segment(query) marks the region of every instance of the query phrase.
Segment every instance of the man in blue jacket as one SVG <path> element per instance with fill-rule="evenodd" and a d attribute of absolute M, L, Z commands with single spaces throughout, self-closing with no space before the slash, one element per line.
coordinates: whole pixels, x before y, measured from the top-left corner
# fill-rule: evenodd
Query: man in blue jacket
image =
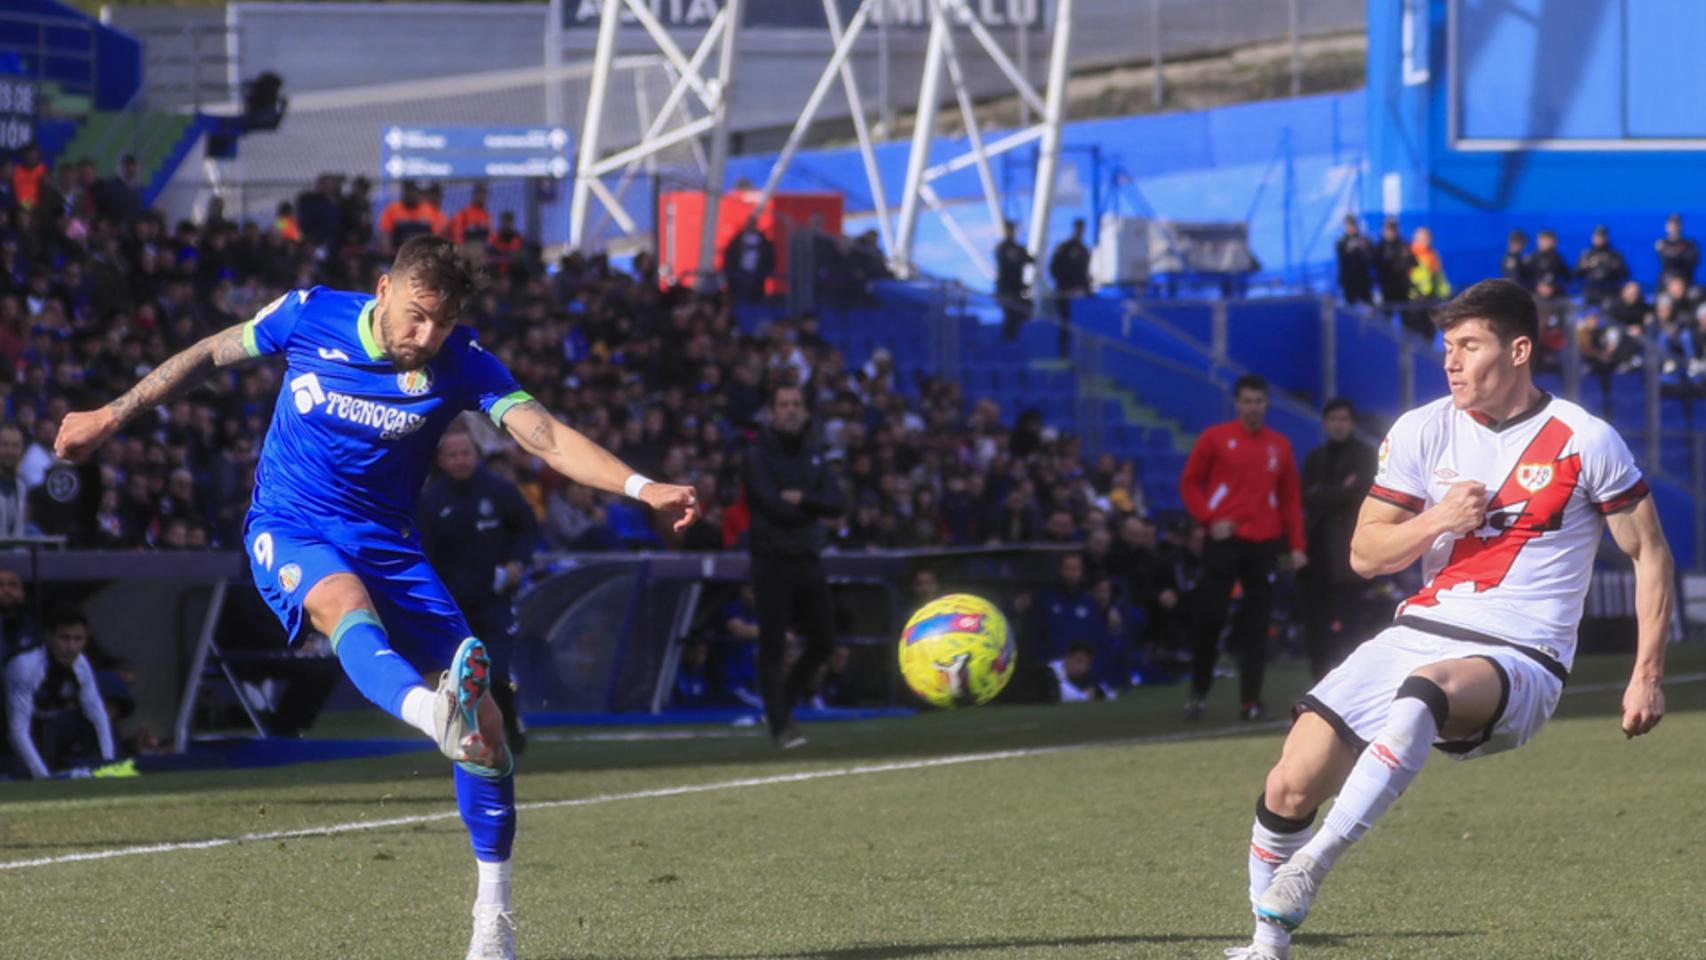
<path fill-rule="evenodd" d="M 478 637 L 483 637 L 492 660 L 491 691 L 503 713 L 510 750 L 518 754 L 525 748 L 524 727 L 515 708 L 510 663 L 516 626 L 512 600 L 540 538 L 534 511 L 515 485 L 481 466 L 472 436 L 464 430 L 451 430 L 441 440 L 436 457 L 441 476 L 426 489 L 418 505 L 417 522 L 425 553 Z"/>

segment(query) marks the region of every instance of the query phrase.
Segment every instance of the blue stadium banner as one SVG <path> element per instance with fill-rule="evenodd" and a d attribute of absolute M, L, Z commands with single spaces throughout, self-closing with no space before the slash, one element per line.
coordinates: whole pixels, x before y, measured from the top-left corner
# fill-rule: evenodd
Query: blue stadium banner
<path fill-rule="evenodd" d="M 559 127 L 415 127 L 389 126 L 381 129 L 382 154 L 380 171 L 389 179 L 566 178 L 571 168 L 569 153 L 572 140 L 567 129 Z"/>
<path fill-rule="evenodd" d="M 10 75 L 0 75 L 0 151 L 17 151 L 35 142 L 37 123 L 39 86 L 35 78 Z"/>
<path fill-rule="evenodd" d="M 827 29 L 820 0 L 744 0 L 744 29 Z M 966 12 L 991 29 L 1018 27 L 1041 28 L 1046 22 L 1046 0 L 964 0 Z M 655 18 L 667 28 L 704 29 L 723 7 L 725 0 L 642 0 Z M 875 0 L 871 24 L 886 23 L 890 28 L 923 29 L 930 25 L 931 0 Z M 566 28 L 596 28 L 599 22 L 602 0 L 562 0 Z M 837 0 L 844 24 L 858 9 L 863 0 Z M 639 25 L 624 3 L 621 14 L 624 25 Z"/>

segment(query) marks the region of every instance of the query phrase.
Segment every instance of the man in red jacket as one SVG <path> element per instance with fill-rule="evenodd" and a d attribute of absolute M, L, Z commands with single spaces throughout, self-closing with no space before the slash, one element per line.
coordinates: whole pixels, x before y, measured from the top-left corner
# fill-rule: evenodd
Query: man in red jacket
<path fill-rule="evenodd" d="M 1289 546 L 1292 570 L 1306 565 L 1298 472 L 1292 449 L 1284 436 L 1264 426 L 1269 393 L 1265 379 L 1254 373 L 1239 377 L 1234 389 L 1237 419 L 1204 430 L 1185 464 L 1180 483 L 1181 497 L 1191 516 L 1208 530 L 1194 631 L 1194 659 L 1191 697 L 1185 709 L 1186 720 L 1199 720 L 1213 679 L 1213 669 L 1234 583 L 1241 584 L 1243 593 L 1228 644 L 1238 658 L 1241 719 L 1258 720 L 1265 716 L 1260 700 L 1266 656 L 1266 643 L 1271 607 L 1271 576 Z"/>

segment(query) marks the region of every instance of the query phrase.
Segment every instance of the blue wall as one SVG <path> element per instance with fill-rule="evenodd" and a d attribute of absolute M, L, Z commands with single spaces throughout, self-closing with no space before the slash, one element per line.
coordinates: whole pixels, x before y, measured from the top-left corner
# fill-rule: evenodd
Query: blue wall
<path fill-rule="evenodd" d="M 1446 0 L 1429 0 L 1423 25 L 1427 82 L 1407 84 L 1402 51 L 1402 5 L 1392 0 L 1369 0 L 1368 171 L 1362 195 L 1365 210 L 1399 214 L 1406 230 L 1425 224 L 1432 228 L 1448 274 L 1457 287 L 1497 273 L 1507 231 L 1520 226 L 1532 236 L 1541 226 L 1557 229 L 1562 250 L 1574 262 L 1596 224 L 1606 224 L 1637 278 L 1651 286 L 1659 269 L 1653 247 L 1669 212 L 1682 212 L 1694 236 L 1706 229 L 1706 150 L 1469 149 L 1452 144 L 1449 119 Z M 1519 58 L 1544 49 L 1529 27 L 1507 26 L 1473 44 L 1462 23 L 1466 81 L 1477 85 L 1466 93 L 1465 119 L 1482 124 L 1482 134 L 1516 129 L 1517 116 L 1534 135 L 1564 136 L 1595 131 L 1594 120 L 1622 102 L 1620 84 L 1582 82 L 1577 69 L 1592 73 L 1601 41 L 1581 24 L 1621 18 L 1621 5 L 1602 0 L 1526 0 L 1498 7 L 1465 2 L 1465 9 L 1481 10 L 1484 17 L 1514 18 L 1524 8 L 1577 28 L 1546 32 L 1544 55 L 1526 63 Z M 1698 117 L 1699 99 L 1686 95 L 1687 83 L 1706 83 L 1696 56 L 1681 79 L 1677 103 Z M 1517 103 L 1498 117 L 1491 112 L 1495 94 Z M 1557 39 L 1578 36 L 1580 48 L 1559 49 Z M 1387 205 L 1389 191 L 1399 200 L 1396 211 Z M 1706 5 L 1690 4 L 1692 21 Z M 1397 177 L 1397 191 L 1387 188 L 1388 177 Z"/>
<path fill-rule="evenodd" d="M 1183 220 L 1248 221 L 1255 253 L 1270 273 L 1293 275 L 1330 264 L 1339 218 L 1356 204 L 1363 161 L 1365 97 L 1359 92 L 1236 105 L 1212 110 L 1074 123 L 1065 127 L 1050 245 L 1068 236 L 1073 218 L 1089 219 L 1099 190 L 1105 210 Z M 874 205 L 856 148 L 800 152 L 781 181 L 783 190 L 838 190 L 846 193 L 849 231 L 875 228 Z M 915 260 L 926 273 L 959 279 L 980 290 L 992 286 L 949 235 L 938 216 L 924 210 L 915 244 Z M 932 183 L 979 250 L 991 252 L 1000 238 L 999 225 L 991 222 L 975 169 L 969 168 Z M 1003 189 L 1004 215 L 1023 222 L 1028 217 L 1035 151 L 1023 147 L 993 161 L 993 175 Z M 876 148 L 885 196 L 897 212 L 904 182 L 907 143 L 889 143 Z M 729 185 L 743 179 L 762 186 L 777 155 L 763 154 L 731 160 Z M 965 151 L 964 139 L 938 138 L 932 146 L 931 162 L 940 162 Z M 986 143 L 1002 135 L 1001 131 L 985 131 Z"/>
<path fill-rule="evenodd" d="M 71 93 L 90 96 L 97 110 L 122 110 L 141 86 L 141 45 L 137 40 L 55 0 L 5 0 L 4 11 L 0 13 L 0 42 L 23 51 L 27 69 Z M 39 32 L 35 25 L 8 18 L 13 15 L 78 21 L 88 29 L 53 27 L 45 31 L 45 69 L 38 68 L 34 60 Z M 87 57 L 89 29 L 95 33 L 95 59 L 93 70 Z"/>

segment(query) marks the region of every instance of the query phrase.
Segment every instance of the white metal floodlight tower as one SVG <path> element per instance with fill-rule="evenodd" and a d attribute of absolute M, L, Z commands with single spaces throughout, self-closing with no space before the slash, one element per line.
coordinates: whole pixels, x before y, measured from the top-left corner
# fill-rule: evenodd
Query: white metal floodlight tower
<path fill-rule="evenodd" d="M 820 0 L 834 48 L 765 182 L 757 209 L 764 210 L 810 131 L 824 100 L 838 81 L 846 97 L 878 223 L 879 236 L 898 274 L 911 275 L 914 238 L 922 202 L 939 216 L 949 234 L 984 274 L 995 275 L 988 253 L 973 242 L 931 185 L 942 176 L 975 166 L 992 221 L 1002 222 L 1002 208 L 990 159 L 1033 142 L 1039 145 L 1026 246 L 1040 262 L 1048 236 L 1068 78 L 1073 0 L 1052 0 L 1052 32 L 1045 90 L 1040 93 L 971 8 L 971 0 L 926 0 L 930 22 L 904 190 L 896 221 L 883 189 L 859 87 L 847 60 L 866 31 L 897 7 L 897 0 L 862 0 L 844 23 L 838 0 Z M 649 0 L 602 0 L 589 102 L 582 127 L 571 214 L 570 243 L 577 248 L 585 244 L 591 199 L 595 196 L 621 228 L 632 232 L 632 221 L 620 209 L 618 194 L 645 160 L 676 144 L 710 137 L 699 263 L 707 266 L 714 257 L 715 215 L 721 196 L 727 155 L 733 67 L 744 0 L 726 0 L 688 58 L 650 11 Z M 674 87 L 639 143 L 603 157 L 602 126 L 618 32 L 626 15 L 646 32 L 675 73 Z M 975 113 L 962 56 L 962 44 L 989 57 L 1037 122 L 987 142 Z M 935 133 L 944 70 L 961 116 L 970 149 L 936 165 L 928 162 Z M 670 130 L 668 118 L 680 115 L 691 92 L 704 112 Z M 621 170 L 623 187 L 612 192 L 600 179 Z M 548 38 L 548 57 L 561 57 L 561 43 Z M 704 73 L 714 50 L 717 54 L 716 76 Z M 553 0 L 553 23 L 561 23 L 560 0 Z"/>

